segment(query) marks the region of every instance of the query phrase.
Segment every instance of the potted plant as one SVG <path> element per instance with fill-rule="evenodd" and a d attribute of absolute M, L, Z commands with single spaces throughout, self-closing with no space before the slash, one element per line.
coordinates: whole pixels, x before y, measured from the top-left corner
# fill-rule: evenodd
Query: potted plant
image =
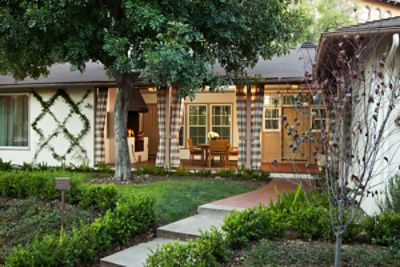
<path fill-rule="evenodd" d="M 216 132 L 210 131 L 208 134 L 208 138 L 211 140 L 215 140 L 219 138 L 220 137 L 218 133 Z"/>

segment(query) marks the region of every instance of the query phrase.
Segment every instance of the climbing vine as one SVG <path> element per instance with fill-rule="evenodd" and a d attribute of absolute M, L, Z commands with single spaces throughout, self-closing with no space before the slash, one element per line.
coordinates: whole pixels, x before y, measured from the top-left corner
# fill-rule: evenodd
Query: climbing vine
<path fill-rule="evenodd" d="M 42 108 L 42 112 L 39 114 L 31 125 L 34 130 L 40 137 L 39 142 L 34 157 L 34 162 L 36 161 L 39 154 L 46 148 L 51 152 L 54 159 L 61 162 L 65 162 L 68 155 L 75 149 L 79 151 L 85 160 L 87 160 L 87 151 L 82 147 L 81 143 L 82 139 L 86 136 L 90 129 L 90 123 L 88 118 L 81 112 L 80 107 L 90 94 L 91 90 L 87 91 L 80 101 L 76 102 L 62 89 L 58 89 L 56 93 L 50 99 L 46 101 L 36 92 L 32 91 L 33 95 L 40 104 Z M 62 98 L 66 104 L 70 107 L 70 111 L 61 122 L 50 109 L 58 98 Z M 46 137 L 43 130 L 38 127 L 38 123 L 43 119 L 46 114 L 50 115 L 54 120 L 57 125 L 53 133 Z M 61 132 L 69 142 L 69 146 L 64 155 L 61 155 L 57 153 L 54 146 L 50 143 L 52 139 L 57 137 Z M 76 114 L 82 122 L 83 126 L 80 132 L 76 135 L 72 134 L 65 126 L 67 122 L 71 119 L 74 114 Z"/>

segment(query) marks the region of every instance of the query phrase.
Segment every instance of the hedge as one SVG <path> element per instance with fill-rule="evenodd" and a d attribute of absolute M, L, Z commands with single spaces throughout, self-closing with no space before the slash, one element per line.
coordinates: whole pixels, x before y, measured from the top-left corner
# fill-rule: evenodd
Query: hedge
<path fill-rule="evenodd" d="M 146 196 L 137 196 L 129 199 L 125 199 L 118 202 L 113 210 L 108 210 L 104 216 L 97 219 L 91 224 L 76 228 L 68 235 L 64 233 L 60 236 L 48 235 L 42 239 L 38 239 L 33 242 L 30 247 L 25 248 L 21 247 L 14 249 L 6 259 L 6 266 L 76 266 L 89 265 L 103 252 L 109 248 L 113 244 L 125 244 L 134 234 L 138 234 L 149 229 L 154 223 L 155 218 L 153 210 L 154 203 L 153 199 Z"/>
<path fill-rule="evenodd" d="M 0 172 L 0 196 L 5 197 L 13 197 L 18 198 L 35 197 L 44 200 L 53 200 L 60 199 L 60 192 L 55 189 L 55 177 L 66 176 L 67 174 L 63 172 L 49 171 L 35 171 L 31 172 L 27 171 L 12 171 L 10 172 Z M 114 207 L 118 199 L 118 192 L 116 187 L 111 184 L 87 184 L 83 182 L 81 178 L 72 176 L 75 174 L 68 173 L 68 175 L 73 175 L 70 177 L 71 183 L 71 190 L 65 191 L 65 201 L 72 204 L 78 204 L 83 208 L 93 207 L 105 211 Z"/>

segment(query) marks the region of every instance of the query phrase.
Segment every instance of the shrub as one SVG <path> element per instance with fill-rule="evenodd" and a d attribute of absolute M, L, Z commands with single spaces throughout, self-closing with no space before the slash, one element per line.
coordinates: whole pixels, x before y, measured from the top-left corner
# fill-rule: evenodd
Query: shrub
<path fill-rule="evenodd" d="M 400 214 L 385 212 L 375 216 L 366 217 L 363 223 L 364 229 L 366 230 L 369 241 L 375 244 L 388 246 L 389 245 L 394 245 L 400 241 Z"/>
<path fill-rule="evenodd" d="M 268 209 L 262 206 L 257 206 L 259 207 L 243 210 L 245 211 L 235 212 L 231 213 L 225 217 L 223 227 L 222 225 L 222 230 L 226 232 L 228 245 L 232 248 L 240 248 L 248 244 L 249 241 L 258 240 L 262 238 L 279 237 L 283 236 L 284 229 L 283 225 L 275 221 Z"/>
<path fill-rule="evenodd" d="M 92 184 L 90 185 L 86 185 L 82 186 L 81 192 L 80 194 L 79 205 L 84 208 L 94 207 L 99 209 L 103 211 L 114 208 L 117 201 L 118 192 L 116 186 L 112 184 L 106 184 L 100 185 Z"/>
<path fill-rule="evenodd" d="M 49 235 L 40 240 L 38 239 L 33 242 L 30 247 L 24 248 L 17 248 L 6 258 L 6 266 L 78 266 L 90 264 L 95 260 L 97 255 L 109 248 L 111 244 L 123 244 L 127 242 L 133 234 L 140 233 L 148 229 L 154 224 L 153 199 L 143 196 L 138 196 L 117 203 L 114 210 L 108 210 L 104 216 L 97 219 L 91 224 L 82 226 L 80 229 L 74 229 L 71 235 L 62 234 L 61 237 L 53 235 Z"/>
<path fill-rule="evenodd" d="M 60 193 L 55 190 L 55 177 L 61 176 L 65 176 L 65 173 L 61 172 L 47 171 L 37 171 L 33 172 L 23 171 L 13 171 L 9 172 L 0 172 L 0 196 L 16 197 L 18 198 L 35 197 L 42 199 L 52 200 L 60 198 Z M 69 202 L 76 202 L 80 191 L 80 187 L 82 183 L 81 179 L 75 177 L 71 177 L 71 190 L 66 192 L 66 200 Z"/>
<path fill-rule="evenodd" d="M 1 159 L 0 157 L 0 171 L 9 171 L 13 169 L 13 167 L 11 163 L 11 161 L 3 161 L 2 157 Z"/>
<path fill-rule="evenodd" d="M 51 200 L 60 199 L 60 192 L 55 189 L 55 178 L 59 176 L 64 176 L 67 174 L 63 172 L 47 171 L 36 171 L 32 172 L 24 171 L 13 171 L 9 172 L 0 172 L 0 196 L 13 197 L 19 198 L 34 197 L 44 200 Z M 83 183 L 81 179 L 76 177 L 71 177 L 71 190 L 65 192 L 66 197 L 65 198 L 66 202 L 75 204 L 78 203 L 84 208 L 92 207 L 97 208 L 103 211 L 113 208 L 117 200 L 117 188 L 113 185 L 100 185 L 94 184 L 90 185 Z"/>
<path fill-rule="evenodd" d="M 221 170 L 217 171 L 215 175 L 218 176 L 227 178 L 228 177 L 234 177 L 235 175 L 235 171 L 232 169 L 228 169 L 230 170 Z"/>
<path fill-rule="evenodd" d="M 186 169 L 182 167 L 178 167 L 177 169 L 176 167 L 176 171 L 175 174 L 179 176 L 184 176 L 188 174 L 190 174 L 185 170 Z"/>
<path fill-rule="evenodd" d="M 380 204 L 381 211 L 400 213 L 400 175 L 395 175 L 389 179 L 388 184 L 385 191 L 385 198 L 384 202 Z"/>
<path fill-rule="evenodd" d="M 190 241 L 187 243 L 181 243 L 175 242 L 166 244 L 154 251 L 152 253 L 147 259 L 145 266 L 152 267 L 158 266 L 156 267 L 183 266 L 187 267 L 218 266 L 218 263 L 225 262 L 228 258 L 229 250 L 223 233 L 213 228 L 210 232 L 203 233 L 201 237 L 194 241 Z"/>

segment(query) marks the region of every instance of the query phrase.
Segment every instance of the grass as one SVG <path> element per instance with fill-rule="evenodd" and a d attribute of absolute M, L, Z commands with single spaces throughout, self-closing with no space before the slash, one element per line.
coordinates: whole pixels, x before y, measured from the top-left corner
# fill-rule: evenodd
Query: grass
<path fill-rule="evenodd" d="M 207 178 L 167 178 L 167 179 L 155 182 L 142 184 L 134 184 L 118 185 L 119 191 L 124 195 L 128 195 L 140 193 L 144 193 L 155 197 L 156 201 L 155 210 L 157 221 L 161 224 L 172 222 L 191 215 L 195 213 L 198 206 L 213 201 L 253 190 L 260 186 L 260 182 L 243 181 Z"/>
<path fill-rule="evenodd" d="M 35 237 L 41 237 L 47 234 L 58 234 L 60 230 L 60 213 L 59 202 L 46 202 L 37 200 L 33 198 L 27 199 L 16 199 L 0 198 L 0 265 L 4 263 L 5 257 L 11 250 L 15 246 L 22 246 L 29 245 Z M 66 205 L 65 218 L 65 231 L 71 230 L 73 226 L 82 222 L 86 223 L 93 220 L 98 215 L 93 212 L 78 209 L 70 205 Z"/>
<path fill-rule="evenodd" d="M 334 259 L 334 244 L 323 242 L 304 242 L 295 240 L 281 241 L 261 240 L 248 250 L 242 253 L 243 262 L 229 265 L 249 267 L 254 266 L 332 266 Z M 362 245 L 343 245 L 342 266 L 400 266 L 400 252 L 391 251 L 390 249 L 381 247 Z"/>

